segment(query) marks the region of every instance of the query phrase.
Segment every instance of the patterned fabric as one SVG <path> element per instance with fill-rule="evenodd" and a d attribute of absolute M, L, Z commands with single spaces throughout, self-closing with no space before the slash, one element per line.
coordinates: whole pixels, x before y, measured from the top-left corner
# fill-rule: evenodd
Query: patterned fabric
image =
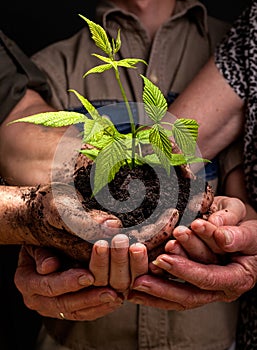
<path fill-rule="evenodd" d="M 244 147 L 244 163 L 246 183 L 250 202 L 257 211 L 257 111 L 257 1 L 254 0 L 249 8 L 248 7 L 235 23 L 224 40 L 217 49 L 215 53 L 216 65 L 225 78 L 237 94 L 245 101 L 246 107 L 245 124 Z M 257 285 L 255 288 L 241 296 L 241 308 L 237 336 L 237 345 L 236 350 L 257 350 Z"/>
<path fill-rule="evenodd" d="M 256 150 L 257 146 L 257 83 L 256 79 L 257 69 L 257 1 L 254 0 L 251 7 L 245 10 L 244 12 L 235 23 L 222 43 L 216 50 L 216 65 L 230 85 L 241 98 L 245 101 L 247 110 L 246 111 L 244 146 L 245 168 L 245 172 L 248 194 L 252 205 L 257 211 L 257 154 Z"/>

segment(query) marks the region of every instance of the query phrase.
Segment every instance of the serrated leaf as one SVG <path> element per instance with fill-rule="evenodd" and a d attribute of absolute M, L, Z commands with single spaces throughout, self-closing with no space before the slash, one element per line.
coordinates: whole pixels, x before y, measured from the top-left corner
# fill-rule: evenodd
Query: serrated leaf
<path fill-rule="evenodd" d="M 121 44 L 120 29 L 118 29 L 117 35 L 115 43 L 113 41 L 113 54 L 115 54 L 120 50 Z"/>
<path fill-rule="evenodd" d="M 102 65 L 101 65 L 94 67 L 88 71 L 83 75 L 83 79 L 84 78 L 90 74 L 97 73 L 101 73 L 113 68 L 113 65 L 111 64 L 104 64 Z"/>
<path fill-rule="evenodd" d="M 93 195 L 95 195 L 108 183 L 113 180 L 117 172 L 120 170 L 121 166 L 125 164 L 125 160 L 129 157 L 127 153 L 127 149 L 122 140 L 118 139 L 112 139 L 109 143 L 105 148 L 100 151 L 98 156 L 95 161 L 96 168 L 95 169 L 94 182 L 94 186 Z"/>
<path fill-rule="evenodd" d="M 196 150 L 196 142 L 198 135 L 198 124 L 195 120 L 191 119 L 186 119 L 180 118 L 175 121 L 173 125 L 173 129 L 172 130 L 174 138 L 179 147 L 185 155 L 194 155 Z"/>
<path fill-rule="evenodd" d="M 81 153 L 90 159 L 94 161 L 98 155 L 99 154 L 99 150 L 94 148 L 92 149 L 90 149 L 80 150 L 80 154 Z"/>
<path fill-rule="evenodd" d="M 114 60 L 108 57 L 103 56 L 95 53 L 93 53 L 92 56 L 94 56 L 106 63 L 112 64 L 113 61 Z"/>
<path fill-rule="evenodd" d="M 143 129 L 145 130 L 141 130 L 136 133 L 136 137 L 139 141 L 140 143 L 145 144 L 149 144 L 150 140 L 149 142 L 149 138 L 150 130 L 152 129 Z"/>
<path fill-rule="evenodd" d="M 140 76 L 143 78 L 144 84 L 143 97 L 144 107 L 147 114 L 154 122 L 159 123 L 166 113 L 168 107 L 167 102 L 164 96 L 158 87 L 152 83 L 149 79 L 142 75 Z"/>
<path fill-rule="evenodd" d="M 146 61 L 142 60 L 142 59 L 127 58 L 125 59 L 124 59 L 117 61 L 116 62 L 118 66 L 128 68 L 136 68 L 135 65 L 140 62 L 141 62 L 147 65 Z"/>
<path fill-rule="evenodd" d="M 84 124 L 84 132 L 83 141 L 86 143 L 90 143 L 91 138 L 92 139 L 101 132 L 102 133 L 103 133 L 105 128 L 106 128 L 106 125 L 102 124 L 101 119 L 92 120 L 94 119 L 88 119 Z"/>
<path fill-rule="evenodd" d="M 161 165 L 160 161 L 157 155 L 158 154 L 153 153 L 155 154 L 149 154 L 143 157 L 143 159 L 144 159 L 146 163 L 148 163 L 156 165 Z"/>
<path fill-rule="evenodd" d="M 187 160 L 184 154 L 172 154 L 170 162 L 170 165 L 175 166 L 177 166 L 187 164 Z"/>
<path fill-rule="evenodd" d="M 172 147 L 169 139 L 167 136 L 165 131 L 162 126 L 156 124 L 150 129 L 149 140 L 155 153 L 159 159 L 163 167 L 164 167 L 168 174 L 169 174 L 170 170 L 170 163 L 169 163 L 171 159 Z"/>
<path fill-rule="evenodd" d="M 207 159 L 199 157 L 189 156 L 191 157 L 186 157 L 186 161 L 188 164 L 197 163 L 211 163 L 211 161 Z"/>
<path fill-rule="evenodd" d="M 96 109 L 89 100 L 88 100 L 83 96 L 76 91 L 77 90 L 70 89 L 69 91 L 73 92 L 77 97 L 88 112 L 92 118 L 93 119 L 102 118 Z"/>
<path fill-rule="evenodd" d="M 12 124 L 18 122 L 24 122 L 47 126 L 52 127 L 59 127 L 71 125 L 83 122 L 85 122 L 88 118 L 83 114 L 75 112 L 63 111 L 56 111 L 52 112 L 48 112 L 40 113 L 22 118 L 13 121 L 8 124 Z"/>
<path fill-rule="evenodd" d="M 110 43 L 106 32 L 103 27 L 90 20 L 82 15 L 79 15 L 80 17 L 86 21 L 89 27 L 90 33 L 91 31 L 92 38 L 97 46 L 102 50 L 109 56 L 113 55 L 112 54 L 112 48 Z"/>

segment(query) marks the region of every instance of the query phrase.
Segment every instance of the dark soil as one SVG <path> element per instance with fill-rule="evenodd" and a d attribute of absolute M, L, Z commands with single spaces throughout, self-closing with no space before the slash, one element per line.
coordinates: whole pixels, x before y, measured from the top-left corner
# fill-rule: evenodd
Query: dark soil
<path fill-rule="evenodd" d="M 174 170 L 169 177 L 164 169 L 158 168 L 154 169 L 148 165 L 138 166 L 133 169 L 126 167 L 122 168 L 113 181 L 99 192 L 96 197 L 92 197 L 92 191 L 90 183 L 90 173 L 93 167 L 89 164 L 86 168 L 83 166 L 76 171 L 74 180 L 75 186 L 82 196 L 84 200 L 83 204 L 88 211 L 93 208 L 105 211 L 118 217 L 122 222 L 124 227 L 128 229 L 136 225 L 153 224 L 164 210 L 170 208 L 177 208 L 180 218 L 179 222 L 184 225 L 190 225 L 191 220 L 201 215 L 199 211 L 193 212 L 188 208 L 188 204 L 192 197 L 206 191 L 207 184 L 201 179 L 194 179 L 184 178 L 179 167 L 174 167 Z M 135 207 L 132 203 L 140 203 Z M 132 183 L 136 180 L 135 185 Z"/>

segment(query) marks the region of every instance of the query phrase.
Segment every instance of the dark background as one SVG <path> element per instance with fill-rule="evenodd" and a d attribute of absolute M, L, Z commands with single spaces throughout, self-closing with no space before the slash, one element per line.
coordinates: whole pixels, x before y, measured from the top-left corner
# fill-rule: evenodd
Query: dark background
<path fill-rule="evenodd" d="M 97 0 L 65 0 L 59 1 L 55 0 L 33 1 L 12 1 L 0 0 L 0 29 L 17 42 L 22 49 L 29 55 L 49 44 L 60 39 L 66 38 L 74 33 L 84 25 L 83 20 L 78 15 L 79 13 L 92 18 Z M 250 0 L 201 0 L 206 5 L 210 15 L 230 22 L 234 20 L 239 14 L 250 2 Z"/>

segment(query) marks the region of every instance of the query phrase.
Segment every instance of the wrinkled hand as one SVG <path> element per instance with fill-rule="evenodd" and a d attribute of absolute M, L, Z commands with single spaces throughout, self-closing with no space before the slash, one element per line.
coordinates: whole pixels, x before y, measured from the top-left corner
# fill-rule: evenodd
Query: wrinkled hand
<path fill-rule="evenodd" d="M 128 289 L 135 278 L 147 272 L 148 268 L 148 262 L 146 248 L 143 244 L 139 243 L 134 244 L 129 247 L 128 237 L 124 235 L 117 235 L 111 240 L 110 249 L 107 241 L 97 241 L 93 246 L 91 259 L 89 263 L 89 270 L 79 267 L 74 267 L 64 271 L 60 271 L 61 266 L 61 260 L 49 249 L 35 247 L 31 246 L 23 247 L 21 251 L 18 267 L 15 276 L 15 282 L 17 287 L 23 295 L 24 301 L 27 306 L 44 316 L 56 318 L 62 318 L 60 312 L 64 315 L 65 319 L 72 320 L 93 320 L 108 314 L 120 307 L 128 292 Z"/>
<path fill-rule="evenodd" d="M 162 254 L 153 262 L 156 267 L 156 271 L 152 270 L 157 273 L 164 270 L 171 278 L 175 276 L 187 283 L 179 282 L 148 275 L 141 276 L 135 281 L 132 292 L 128 298 L 133 302 L 168 309 L 184 310 L 197 307 L 215 301 L 222 301 L 229 302 L 234 300 L 254 286 L 257 280 L 257 247 L 255 243 L 257 238 L 257 220 L 241 221 L 245 214 L 244 205 L 239 200 L 223 197 L 216 197 L 216 201 L 218 211 L 211 215 L 208 221 L 202 220 L 196 220 L 191 224 L 192 231 L 185 228 L 177 228 L 173 235 L 180 239 L 180 243 L 169 242 L 166 246 L 166 251 L 173 254 Z M 196 245 L 198 253 L 193 252 L 194 243 L 200 240 L 200 246 Z M 217 253 L 223 257 L 222 265 L 218 263 Z M 206 263 L 201 263 L 189 259 L 191 254 L 195 258 Z"/>
<path fill-rule="evenodd" d="M 15 284 L 23 296 L 25 304 L 31 309 L 35 310 L 40 314 L 44 316 L 56 318 L 62 318 L 60 312 L 64 315 L 65 319 L 72 320 L 93 320 L 103 316 L 112 312 L 122 305 L 122 299 L 111 287 L 94 287 L 94 277 L 90 271 L 83 268 L 71 268 L 64 271 L 60 271 L 60 261 L 56 255 L 53 255 L 51 251 L 43 248 L 37 248 L 30 246 L 22 248 L 20 255 L 18 266 L 15 276 Z M 35 271 L 35 262 L 37 269 Z M 97 263 L 97 256 L 95 260 Z"/>

